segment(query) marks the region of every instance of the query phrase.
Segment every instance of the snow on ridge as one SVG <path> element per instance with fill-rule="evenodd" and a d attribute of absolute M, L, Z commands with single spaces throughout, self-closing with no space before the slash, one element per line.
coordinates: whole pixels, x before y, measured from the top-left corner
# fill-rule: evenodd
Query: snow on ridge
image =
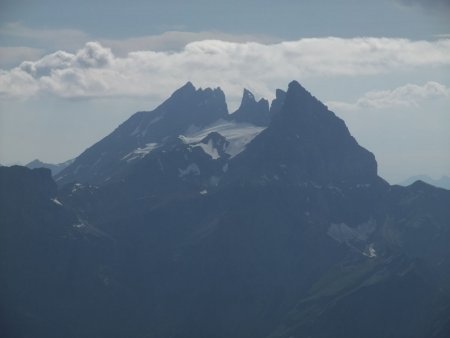
<path fill-rule="evenodd" d="M 199 142 L 212 132 L 216 132 L 225 137 L 229 144 L 225 150 L 226 153 L 233 157 L 243 151 L 248 143 L 252 141 L 259 133 L 265 129 L 265 127 L 260 127 L 247 123 L 239 123 L 221 119 L 200 130 L 195 126 L 191 126 L 186 130 L 185 135 L 180 135 L 180 139 L 187 144 L 197 144 L 202 147 L 203 150 L 214 158 L 202 145 Z"/>
<path fill-rule="evenodd" d="M 136 149 L 124 156 L 121 160 L 125 160 L 129 162 L 136 159 L 141 159 L 160 146 L 156 143 L 147 143 L 144 147 L 140 148 L 140 147 Z"/>

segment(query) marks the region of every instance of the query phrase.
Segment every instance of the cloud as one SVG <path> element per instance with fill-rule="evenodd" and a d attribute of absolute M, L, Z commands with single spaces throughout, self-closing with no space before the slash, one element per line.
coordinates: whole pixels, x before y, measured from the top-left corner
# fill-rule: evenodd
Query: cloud
<path fill-rule="evenodd" d="M 152 50 L 153 51 L 180 51 L 189 43 L 196 41 L 209 40 L 213 39 L 217 40 L 233 42 L 250 42 L 272 43 L 282 41 L 278 38 L 262 34 L 230 34 L 218 31 L 205 31 L 195 32 L 172 30 L 178 27 L 166 27 L 171 29 L 160 34 L 120 39 L 113 39 L 99 38 L 98 42 L 111 48 L 117 55 L 124 56 L 128 53 L 134 51 Z M 88 34 L 82 31 L 73 29 L 46 29 L 29 27 L 19 22 L 9 22 L 0 26 L 0 37 L 12 38 L 16 41 L 23 41 L 25 46 L 27 42 L 45 48 L 60 49 L 75 50 L 83 46 L 85 42 L 91 39 Z"/>
<path fill-rule="evenodd" d="M 158 51 L 180 51 L 188 44 L 195 41 L 212 40 L 218 40 L 230 42 L 250 42 L 271 43 L 280 42 L 280 39 L 274 37 L 263 35 L 249 35 L 245 34 L 237 35 L 214 31 L 190 32 L 184 31 L 167 31 L 162 34 L 115 40 L 107 39 L 100 39 L 99 42 L 104 45 L 108 46 L 116 53 L 120 55 L 125 55 L 130 52 L 135 51 L 143 51 L 147 50 Z"/>
<path fill-rule="evenodd" d="M 26 47 L 18 46 L 20 47 L 0 47 L 0 56 L 1 54 L 0 63 L 0 68 L 8 68 L 12 66 L 17 65 L 17 60 L 36 60 L 43 56 L 43 50 L 38 48 L 34 48 Z"/>
<path fill-rule="evenodd" d="M 352 111 L 364 109 L 381 109 L 399 107 L 418 107 L 422 101 L 439 98 L 450 98 L 450 88 L 437 82 L 429 81 L 423 85 L 409 84 L 391 90 L 375 91 L 370 91 L 365 94 L 354 103 L 338 102 L 334 101 L 326 103 L 330 108 L 339 111 Z"/>
<path fill-rule="evenodd" d="M 374 75 L 389 72 L 427 67 L 450 66 L 450 39 L 445 39 L 430 41 L 413 41 L 405 39 L 375 38 L 360 38 L 346 39 L 329 37 L 331 38 L 314 38 L 270 44 L 251 42 L 233 42 L 217 40 L 206 40 L 189 43 L 179 51 L 141 51 L 131 52 L 122 57 L 117 57 L 110 49 L 96 42 L 90 42 L 75 53 L 60 51 L 47 55 L 36 61 L 27 61 L 10 70 L 0 71 L 0 94 L 4 97 L 26 97 L 43 94 L 72 98 L 80 98 L 118 96 L 153 96 L 160 99 L 164 98 L 175 88 L 190 79 L 198 86 L 222 86 L 231 97 L 240 97 L 242 87 L 249 88 L 266 97 L 271 97 L 274 85 L 283 85 L 293 79 L 303 79 L 309 77 Z"/>
<path fill-rule="evenodd" d="M 114 58 L 114 56 L 109 48 L 102 47 L 99 43 L 93 42 L 88 42 L 83 49 L 79 50 L 75 57 L 75 61 L 80 67 L 85 68 L 102 68 L 111 65 Z"/>

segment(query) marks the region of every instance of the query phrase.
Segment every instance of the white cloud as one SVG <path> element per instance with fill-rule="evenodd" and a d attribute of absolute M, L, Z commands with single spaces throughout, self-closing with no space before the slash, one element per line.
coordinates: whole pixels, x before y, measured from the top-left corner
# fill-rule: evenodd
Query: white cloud
<path fill-rule="evenodd" d="M 279 42 L 280 39 L 264 35 L 248 35 L 244 34 L 240 35 L 236 35 L 213 31 L 192 32 L 184 31 L 167 31 L 162 34 L 129 38 L 117 40 L 105 39 L 100 39 L 99 42 L 104 45 L 109 46 L 113 51 L 119 55 L 125 55 L 130 52 L 135 51 L 143 51 L 147 50 L 158 51 L 180 51 L 188 44 L 195 41 L 212 40 L 218 40 L 232 42 L 251 42 L 270 43 Z"/>
<path fill-rule="evenodd" d="M 171 29 L 160 34 L 134 37 L 119 39 L 114 39 L 100 38 L 96 40 L 103 45 L 110 47 L 117 55 L 124 56 L 128 53 L 134 51 L 152 50 L 153 51 L 180 51 L 189 43 L 196 41 L 210 40 L 212 39 L 233 42 L 251 42 L 272 43 L 282 41 L 278 38 L 262 34 L 231 34 L 218 31 L 206 31 L 194 32 L 173 30 L 178 27 L 166 27 Z M 80 30 L 72 29 L 51 29 L 33 28 L 25 25 L 19 22 L 8 22 L 0 25 L 0 37 L 5 38 L 14 38 L 15 41 L 20 41 L 25 45 L 28 43 L 39 46 L 42 50 L 46 48 L 59 49 L 63 49 L 73 51 L 80 48 L 88 41 L 93 38 L 86 33 Z"/>
<path fill-rule="evenodd" d="M 0 67 L 8 68 L 10 66 L 14 66 L 18 64 L 17 60 L 36 60 L 43 56 L 43 49 L 19 46 L 17 47 L 0 47 L 0 56 L 1 54 L 0 63 Z"/>
<path fill-rule="evenodd" d="M 161 51 L 143 51 L 131 52 L 122 58 L 114 55 L 111 50 L 95 42 L 90 42 L 76 53 L 61 51 L 47 55 L 36 61 L 23 62 L 19 67 L 0 72 L 0 95 L 8 97 L 27 97 L 43 93 L 67 98 L 122 96 L 147 96 L 152 95 L 156 98 L 165 98 L 175 88 L 188 80 L 199 86 L 222 86 L 231 97 L 240 97 L 242 87 L 249 88 L 266 97 L 271 97 L 273 86 L 282 85 L 294 79 L 303 79 L 307 77 L 332 76 L 348 76 L 371 75 L 402 70 L 410 70 L 419 67 L 450 67 L 450 38 L 432 41 L 413 41 L 405 39 L 373 38 L 359 38 L 347 39 L 331 38 L 316 38 L 270 44 L 251 42 L 227 42 L 219 40 L 206 40 L 189 43 L 182 50 L 173 52 Z"/>
<path fill-rule="evenodd" d="M 83 49 L 79 50 L 75 56 L 75 60 L 78 66 L 82 68 L 103 68 L 112 64 L 114 56 L 109 48 L 104 48 L 99 44 L 95 42 L 88 42 Z"/>
<path fill-rule="evenodd" d="M 431 99 L 442 98 L 450 98 L 450 88 L 436 82 L 430 81 L 421 86 L 416 84 L 407 84 L 392 90 L 372 91 L 366 93 L 354 103 L 339 102 L 335 101 L 327 102 L 327 105 L 332 109 L 344 111 L 351 111 L 363 109 L 381 109 L 395 107 L 418 107 L 422 101 Z"/>

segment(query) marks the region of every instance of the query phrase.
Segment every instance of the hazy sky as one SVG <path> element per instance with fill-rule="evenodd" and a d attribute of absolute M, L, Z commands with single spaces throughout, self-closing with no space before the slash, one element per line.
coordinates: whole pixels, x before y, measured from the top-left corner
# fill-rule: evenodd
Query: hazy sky
<path fill-rule="evenodd" d="M 196 87 L 219 86 L 225 91 L 231 112 L 238 105 L 243 88 L 248 88 L 258 97 L 273 98 L 275 88 L 285 89 L 291 80 L 297 80 L 346 121 L 351 132 L 363 146 L 374 152 L 379 164 L 380 175 L 394 183 L 415 174 L 427 174 L 434 177 L 450 174 L 450 0 L 296 0 L 184 1 L 178 0 L 122 1 L 0 0 L 0 164 L 26 163 L 36 158 L 55 163 L 75 157 L 86 148 L 105 136 L 136 111 L 152 109 L 189 79 Z"/>

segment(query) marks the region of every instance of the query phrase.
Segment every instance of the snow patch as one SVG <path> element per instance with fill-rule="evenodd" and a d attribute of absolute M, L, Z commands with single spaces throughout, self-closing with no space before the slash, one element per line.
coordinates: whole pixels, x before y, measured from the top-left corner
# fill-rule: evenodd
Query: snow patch
<path fill-rule="evenodd" d="M 86 227 L 86 224 L 82 222 L 72 225 L 74 228 L 82 228 Z"/>
<path fill-rule="evenodd" d="M 248 143 L 252 141 L 259 133 L 265 129 L 265 127 L 260 127 L 247 123 L 238 123 L 221 119 L 199 131 L 197 126 L 190 126 L 180 138 L 185 144 L 193 144 L 198 143 L 208 135 L 209 133 L 216 132 L 223 136 L 229 143 L 225 151 L 228 154 L 233 157 L 243 151 Z"/>
<path fill-rule="evenodd" d="M 146 147 L 138 148 L 136 149 L 131 152 L 123 157 L 121 160 L 125 160 L 129 162 L 136 159 L 141 159 L 150 153 L 154 150 L 159 147 L 159 144 L 155 143 L 149 143 L 144 146 Z"/>
<path fill-rule="evenodd" d="M 201 191 L 200 192 L 201 195 L 206 195 L 208 192 L 206 189 Z"/>
<path fill-rule="evenodd" d="M 51 201 L 60 206 L 64 206 L 63 205 L 57 198 L 52 198 Z"/>
<path fill-rule="evenodd" d="M 372 242 L 367 248 L 363 254 L 364 255 L 370 258 L 374 258 L 378 256 L 377 255 L 375 248 L 374 250 L 374 245 Z"/>
<path fill-rule="evenodd" d="M 74 184 L 74 185 L 71 191 L 73 193 L 74 193 L 83 188 L 83 185 L 79 183 L 78 183 Z"/>
<path fill-rule="evenodd" d="M 214 147 L 213 140 L 210 139 L 207 144 L 205 144 L 201 142 L 195 145 L 194 147 L 199 147 L 214 160 L 219 158 L 220 156 L 217 149 Z"/>

